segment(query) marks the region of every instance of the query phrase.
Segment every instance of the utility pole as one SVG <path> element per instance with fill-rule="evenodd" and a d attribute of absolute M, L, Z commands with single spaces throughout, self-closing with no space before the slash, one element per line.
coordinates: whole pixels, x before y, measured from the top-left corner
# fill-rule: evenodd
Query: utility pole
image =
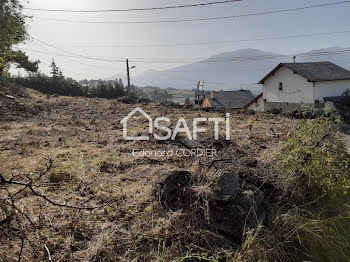
<path fill-rule="evenodd" d="M 130 60 L 126 59 L 127 69 L 127 76 L 128 86 L 127 93 L 129 97 L 131 94 L 130 79 L 130 74 L 129 61 Z"/>
<path fill-rule="evenodd" d="M 131 96 L 131 92 L 130 77 L 130 69 L 133 69 L 137 67 L 135 66 L 129 67 L 129 60 L 127 59 L 126 58 L 127 72 L 128 87 L 127 90 L 128 96 Z"/>

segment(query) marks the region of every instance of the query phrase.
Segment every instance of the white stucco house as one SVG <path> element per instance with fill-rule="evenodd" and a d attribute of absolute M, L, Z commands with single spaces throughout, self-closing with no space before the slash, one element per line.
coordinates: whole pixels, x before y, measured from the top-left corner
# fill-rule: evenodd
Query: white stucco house
<path fill-rule="evenodd" d="M 285 111 L 292 111 L 298 109 L 308 108 L 314 110 L 324 108 L 326 103 L 333 97 L 340 97 L 348 88 L 350 91 L 350 71 L 343 68 L 330 62 L 310 62 L 308 63 L 281 63 L 262 79 L 259 84 L 263 85 L 263 93 L 257 97 L 244 107 L 246 110 L 261 111 L 268 111 L 272 109 L 281 109 Z"/>
<path fill-rule="evenodd" d="M 257 96 L 250 102 L 244 107 L 244 109 L 249 111 L 264 112 L 265 109 L 264 104 L 263 93 L 262 93 Z"/>

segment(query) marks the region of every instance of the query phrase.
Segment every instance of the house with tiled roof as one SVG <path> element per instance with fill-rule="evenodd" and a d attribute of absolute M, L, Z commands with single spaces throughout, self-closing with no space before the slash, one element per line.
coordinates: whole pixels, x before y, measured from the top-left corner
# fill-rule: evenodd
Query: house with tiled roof
<path fill-rule="evenodd" d="M 241 89 L 243 90 L 231 91 L 223 91 L 215 92 L 217 91 L 205 92 L 205 93 L 203 101 L 201 105 L 202 108 L 206 108 L 227 109 L 243 109 L 244 106 L 255 97 L 254 96 L 249 90 L 245 90 Z"/>
<path fill-rule="evenodd" d="M 350 71 L 343 68 L 330 62 L 312 62 L 308 63 L 281 63 L 269 73 L 259 82 L 263 87 L 263 93 L 257 98 L 252 99 L 244 108 L 248 110 L 261 111 L 268 111 L 274 109 L 280 109 L 284 111 L 293 111 L 299 109 L 304 109 L 308 108 L 312 110 L 320 109 L 324 107 L 326 102 L 333 97 L 340 97 L 348 88 L 350 91 Z"/>

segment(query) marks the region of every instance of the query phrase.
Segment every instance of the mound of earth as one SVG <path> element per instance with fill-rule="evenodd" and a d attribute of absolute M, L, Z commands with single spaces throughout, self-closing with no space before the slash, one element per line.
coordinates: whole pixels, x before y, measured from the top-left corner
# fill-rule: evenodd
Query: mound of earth
<path fill-rule="evenodd" d="M 6 121 L 13 121 L 28 117 L 29 116 L 36 115 L 43 109 L 39 101 L 33 98 L 28 91 L 24 88 L 17 85 L 11 84 L 5 85 L 0 85 L 0 110 L 1 120 Z"/>

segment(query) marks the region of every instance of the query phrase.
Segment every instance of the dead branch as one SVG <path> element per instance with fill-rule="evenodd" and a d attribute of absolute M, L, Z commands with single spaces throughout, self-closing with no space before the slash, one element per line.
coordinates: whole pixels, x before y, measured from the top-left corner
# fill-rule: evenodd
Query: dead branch
<path fill-rule="evenodd" d="M 97 208 L 99 207 L 82 207 L 69 205 L 65 204 L 61 204 L 51 200 L 45 195 L 41 194 L 34 189 L 34 187 L 39 187 L 43 185 L 35 185 L 31 183 L 26 183 L 14 181 L 11 180 L 13 179 L 8 180 L 4 178 L 4 177 L 0 172 L 0 184 L 5 184 L 14 185 L 25 186 L 19 191 L 23 191 L 27 188 L 36 196 L 37 196 L 45 200 L 51 204 L 55 206 L 70 208 L 74 209 L 87 210 L 92 210 Z"/>

